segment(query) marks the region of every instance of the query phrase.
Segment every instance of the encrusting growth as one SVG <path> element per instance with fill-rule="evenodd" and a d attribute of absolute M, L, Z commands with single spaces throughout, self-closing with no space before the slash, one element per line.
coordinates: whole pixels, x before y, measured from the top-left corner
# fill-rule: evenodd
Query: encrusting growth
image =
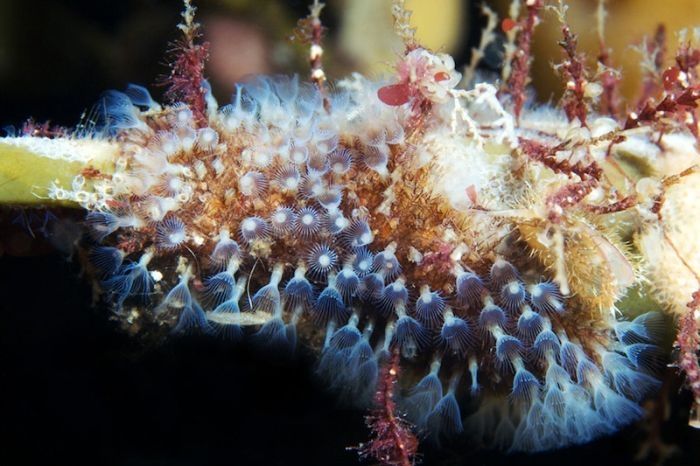
<path fill-rule="evenodd" d="M 124 92 L 110 91 L 102 101 L 104 121 L 96 134 L 50 138 L 34 134 L 4 138 L 1 143 L 31 150 L 42 157 L 84 163 L 86 169 L 68 183 L 59 180 L 47 187 L 49 198 L 78 205 L 87 211 L 81 257 L 123 327 L 153 339 L 195 331 L 237 341 L 247 336 L 288 353 L 300 342 L 320 351 L 318 376 L 347 403 L 371 409 L 368 421 L 374 437 L 359 451 L 385 465 L 413 464 L 419 437 L 441 444 L 465 433 L 473 443 L 510 451 L 541 451 L 582 443 L 615 432 L 643 416 L 642 401 L 656 390 L 663 322 L 658 311 L 629 316 L 618 305 L 629 290 L 647 281 L 656 300 L 680 318 L 681 367 L 698 399 L 697 328 L 698 212 L 697 68 L 700 60 L 696 37 L 686 35 L 677 59 L 638 110 L 619 120 L 615 76 L 608 55 L 598 58 L 606 70 L 594 76 L 587 72 L 560 4 L 565 60 L 559 67 L 566 86 L 561 108 L 537 107 L 526 100 L 531 43 L 544 1 L 513 1 L 512 16 L 500 24 L 509 43 L 502 87 L 475 79 L 469 67 L 466 88 L 452 58 L 423 48 L 416 41 L 403 0 L 392 5 L 396 28 L 405 45 L 392 78 L 374 83 L 357 73 L 328 87 L 322 64 L 320 2 L 315 2 L 298 32 L 310 44 L 311 84 L 292 76 L 259 76 L 237 84 L 230 103 L 218 107 L 203 76 L 207 47 L 201 43 L 192 5 L 186 0 L 181 43 L 174 49 L 166 105 L 157 104 L 144 88 L 132 85 Z M 99 141 L 111 149 L 100 152 L 101 170 L 91 165 L 95 151 L 65 149 L 67 141 L 77 147 Z M 487 36 L 495 36 L 496 15 L 488 11 Z"/>

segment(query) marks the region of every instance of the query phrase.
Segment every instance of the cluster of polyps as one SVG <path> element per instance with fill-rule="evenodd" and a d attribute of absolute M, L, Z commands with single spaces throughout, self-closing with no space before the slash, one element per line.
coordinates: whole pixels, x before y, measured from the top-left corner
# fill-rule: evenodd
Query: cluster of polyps
<path fill-rule="evenodd" d="M 238 86 L 230 105 L 209 108 L 208 126 L 199 127 L 186 105 L 156 106 L 140 88 L 125 94 L 111 92 L 106 109 L 109 127 L 120 147 L 111 178 L 100 180 L 109 196 L 86 218 L 88 256 L 107 300 L 127 323 L 155 331 L 166 327 L 177 333 L 199 331 L 237 340 L 248 334 L 280 351 L 290 351 L 300 338 L 311 344 L 322 340 L 319 374 L 346 399 L 363 406 L 371 402 L 382 358 L 396 349 L 410 368 L 401 379 L 405 392 L 400 404 L 417 428 L 439 439 L 472 427 L 482 441 L 517 450 L 541 450 L 584 441 L 619 428 L 642 415 L 637 403 L 657 383 L 647 372 L 655 348 L 646 318 L 622 325 L 581 299 L 567 299 L 544 265 L 522 254 L 527 244 L 514 238 L 508 209 L 516 211 L 539 198 L 530 188 L 539 181 L 560 189 L 567 181 L 524 159 L 517 175 L 511 146 L 514 128 L 488 125 L 476 138 L 471 132 L 505 113 L 497 100 L 477 98 L 488 93 L 487 84 L 451 99 L 435 98 L 431 115 L 418 132 L 412 106 L 387 105 L 377 96 L 380 86 L 356 76 L 329 96 L 329 111 L 315 88 L 286 77 L 260 78 Z M 471 122 L 455 121 L 455 112 L 464 112 Z M 423 364 L 428 375 L 416 383 Z"/>
<path fill-rule="evenodd" d="M 698 190 L 691 172 L 663 181 L 697 160 L 696 141 L 683 122 L 645 123 L 636 117 L 633 126 L 591 112 L 583 125 L 552 108 L 518 108 L 518 122 L 507 109 L 509 102 L 488 82 L 461 90 L 452 60 L 414 45 L 398 66 L 398 81 L 374 83 L 358 75 L 338 83 L 333 93 L 288 77 L 259 77 L 236 87 L 231 104 L 220 108 L 206 89 L 203 117 L 182 102 L 160 107 L 142 87 L 109 93 L 103 101 L 110 171 L 77 176 L 72 187 L 53 185 L 48 194 L 59 200 L 71 199 L 89 210 L 83 247 L 105 298 L 125 325 L 147 332 L 205 332 L 236 340 L 249 334 L 278 351 L 291 351 L 299 339 L 321 351 L 318 374 L 347 399 L 361 405 L 371 402 L 381 363 L 390 352 L 401 358 L 401 408 L 418 429 L 438 440 L 469 429 L 477 440 L 512 450 L 543 450 L 586 441 L 614 431 L 640 417 L 639 401 L 658 384 L 649 373 L 656 361 L 656 313 L 618 322 L 615 304 L 646 272 L 652 279 L 670 271 L 683 286 L 667 286 L 668 302 L 697 285 L 676 249 L 677 231 L 692 232 L 698 221 L 685 225 L 676 208 Z M 51 157 L 66 151 L 65 142 L 24 137 L 6 141 Z M 655 177 L 638 181 L 616 159 L 643 161 Z M 634 232 L 647 263 L 643 269 L 629 243 Z M 665 231 L 660 214 L 678 230 Z M 531 18 L 539 2 L 527 2 Z M 697 262 L 696 246 L 688 260 Z"/>

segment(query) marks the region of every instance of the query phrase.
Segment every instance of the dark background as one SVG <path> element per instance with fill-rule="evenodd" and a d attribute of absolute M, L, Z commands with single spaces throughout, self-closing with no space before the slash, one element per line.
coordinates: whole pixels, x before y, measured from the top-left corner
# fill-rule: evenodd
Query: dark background
<path fill-rule="evenodd" d="M 170 341 L 161 347 L 145 346 L 116 329 L 104 307 L 93 306 L 90 287 L 81 279 L 79 266 L 58 253 L 39 254 L 49 250 L 40 238 L 21 250 L 24 257 L 13 257 L 9 248 L 0 259 L 0 465 L 58 464 L 131 465 L 195 465 L 204 464 L 253 465 L 356 465 L 357 453 L 345 449 L 367 439 L 362 413 L 341 408 L 313 378 L 313 356 L 302 350 L 294 361 L 278 360 L 251 347 L 229 347 L 208 339 L 189 338 Z M 29 116 L 71 126 L 105 89 L 124 87 L 129 82 L 152 83 L 167 70 L 159 58 L 174 34 L 173 26 L 179 19 L 178 1 L 31 1 L 0 1 L 0 26 L 5 28 L 0 50 L 0 125 L 19 124 Z M 548 454 L 505 456 L 491 452 L 475 452 L 460 444 L 438 451 L 422 446 L 422 464 L 617 465 L 630 463 L 648 435 L 638 429 L 632 429 L 592 444 Z M 699 433 L 686 427 L 688 396 L 676 396 L 678 381 L 671 378 L 666 390 L 677 403 L 672 407 L 670 420 L 662 424 L 664 438 L 680 450 L 667 464 L 699 464 Z M 280 2 L 280 13 L 293 18 L 306 14 L 306 2 Z M 18 228 L 4 222 L 0 235 L 16 235 Z M 3 212 L 5 220 L 16 214 Z"/>

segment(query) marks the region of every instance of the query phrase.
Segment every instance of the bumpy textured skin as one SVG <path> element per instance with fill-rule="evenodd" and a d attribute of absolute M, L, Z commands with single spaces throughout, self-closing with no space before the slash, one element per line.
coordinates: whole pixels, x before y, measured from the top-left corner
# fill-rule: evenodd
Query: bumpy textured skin
<path fill-rule="evenodd" d="M 676 284 L 653 282 L 664 302 L 683 307 L 693 290 L 692 278 L 668 272 L 678 269 L 659 236 L 665 227 L 658 214 L 661 179 L 687 168 L 668 159 L 697 160 L 696 141 L 683 125 L 667 123 L 662 144 L 659 131 L 651 125 L 625 129 L 622 122 L 589 112 L 586 125 L 568 121 L 562 110 L 518 106 L 519 123 L 509 109 L 510 100 L 486 82 L 462 90 L 452 59 L 413 45 L 398 64 L 395 80 L 377 83 L 355 74 L 324 93 L 292 76 L 257 77 L 238 86 L 230 104 L 219 108 L 209 93 L 195 111 L 183 102 L 160 107 L 143 89 L 109 93 L 103 102 L 106 118 L 104 136 L 115 149 L 102 157 L 111 159 L 111 170 L 77 178 L 71 186 L 50 186 L 50 197 L 77 202 L 88 211 L 82 254 L 103 296 L 130 332 L 161 336 L 167 333 L 204 332 L 235 340 L 248 335 L 277 351 L 292 351 L 298 340 L 320 351 L 319 377 L 351 404 L 368 407 L 373 400 L 382 363 L 399 354 L 398 406 L 419 433 L 440 442 L 465 432 L 476 442 L 512 451 L 541 451 L 583 442 L 614 431 L 642 417 L 641 401 L 659 385 L 652 372 L 659 362 L 657 313 L 621 320 L 614 304 L 644 276 L 673 276 Z M 675 214 L 694 209 L 682 203 L 698 197 L 697 175 L 681 177 L 666 193 L 662 217 L 677 227 L 670 235 L 692 235 L 693 227 Z M 623 158 L 645 160 L 652 176 L 632 185 L 615 161 Z M 24 137 L 5 140 L 51 156 L 52 141 Z M 697 262 L 696 246 L 682 253 Z M 624 196 L 636 196 L 638 203 L 625 205 Z"/>

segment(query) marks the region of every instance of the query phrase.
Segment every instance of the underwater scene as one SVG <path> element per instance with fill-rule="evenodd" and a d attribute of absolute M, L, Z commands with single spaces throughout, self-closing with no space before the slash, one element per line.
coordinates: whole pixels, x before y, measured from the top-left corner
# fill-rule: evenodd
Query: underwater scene
<path fill-rule="evenodd" d="M 0 334 L 0 465 L 78 464 L 119 465 L 621 465 L 700 465 L 700 3 L 689 0 L 490 0 L 214 0 L 36 1 L 5 0 L 0 7 L 0 275 L 2 296 Z"/>

